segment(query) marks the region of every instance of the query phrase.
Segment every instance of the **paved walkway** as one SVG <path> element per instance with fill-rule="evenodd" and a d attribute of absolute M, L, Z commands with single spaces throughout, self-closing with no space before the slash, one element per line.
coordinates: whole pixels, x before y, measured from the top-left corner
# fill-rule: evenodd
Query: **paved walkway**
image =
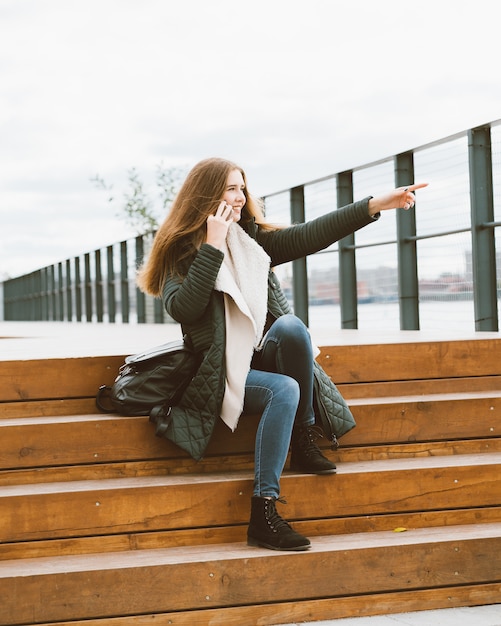
<path fill-rule="evenodd" d="M 467 607 L 427 611 L 422 611 L 381 616 L 350 618 L 304 623 L 300 622 L 279 625 L 283 626 L 501 626 L 501 604 L 476 607 Z"/>
<path fill-rule="evenodd" d="M 0 360 L 16 360 L 52 358 L 66 358 L 87 356 L 123 355 L 132 354 L 181 337 L 180 325 L 174 323 L 156 324 L 112 324 L 52 322 L 0 322 Z M 499 338 L 499 333 L 469 333 L 421 331 L 404 331 L 378 332 L 357 330 L 339 329 L 327 325 L 309 329 L 314 343 L 319 346 L 384 343 L 401 343 L 427 341 Z"/>

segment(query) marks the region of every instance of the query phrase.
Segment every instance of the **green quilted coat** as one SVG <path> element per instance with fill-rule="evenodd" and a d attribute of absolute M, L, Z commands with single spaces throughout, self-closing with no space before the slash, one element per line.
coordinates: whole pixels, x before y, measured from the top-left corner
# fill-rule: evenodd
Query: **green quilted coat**
<path fill-rule="evenodd" d="M 200 460 L 203 456 L 220 413 L 225 387 L 225 334 L 224 305 L 222 293 L 214 291 L 214 284 L 224 256 L 222 252 L 208 244 L 203 244 L 193 259 L 182 269 L 183 279 L 172 276 L 167 279 L 163 289 L 163 303 L 168 314 L 181 325 L 183 333 L 194 349 L 203 353 L 201 364 L 178 406 L 172 408 L 172 419 L 165 436 L 186 451 L 196 460 Z M 321 250 L 375 220 L 368 215 L 368 198 L 305 223 L 274 231 L 261 230 L 253 221 L 240 224 L 264 249 L 270 257 L 272 267 L 303 257 Z M 318 420 L 325 430 L 330 427 L 329 437 L 342 435 L 355 426 L 351 412 L 334 384 L 315 361 L 315 406 Z M 272 320 L 292 311 L 273 271 L 270 270 L 268 282 L 268 313 Z"/>

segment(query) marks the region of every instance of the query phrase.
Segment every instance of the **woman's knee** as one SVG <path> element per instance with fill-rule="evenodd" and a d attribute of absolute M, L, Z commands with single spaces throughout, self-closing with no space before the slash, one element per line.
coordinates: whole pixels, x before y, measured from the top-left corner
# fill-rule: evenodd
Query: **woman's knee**
<path fill-rule="evenodd" d="M 268 372 L 257 370 L 251 370 L 250 380 L 246 386 L 245 400 L 243 413 L 251 413 L 274 409 L 279 406 L 281 410 L 290 409 L 296 411 L 300 398 L 300 387 L 298 382 L 293 378 L 287 375 L 274 372 Z"/>
<path fill-rule="evenodd" d="M 277 349 L 281 351 L 282 356 L 282 360 L 290 358 L 292 350 L 299 357 L 309 357 L 312 350 L 311 338 L 307 327 L 300 319 L 293 315 L 288 314 L 283 316 L 277 320 L 271 330 L 270 343 L 275 344 L 273 349 L 276 353 Z"/>
<path fill-rule="evenodd" d="M 285 336 L 289 335 L 295 337 L 301 333 L 308 332 L 307 328 L 303 321 L 295 315 L 291 314 L 285 314 L 277 319 L 273 325 L 273 330 L 280 333 Z"/>
<path fill-rule="evenodd" d="M 282 402 L 286 400 L 292 405 L 298 406 L 300 398 L 300 384 L 293 378 L 286 375 L 280 375 L 280 382 L 278 386 L 275 390 L 274 395 L 278 401 Z"/>

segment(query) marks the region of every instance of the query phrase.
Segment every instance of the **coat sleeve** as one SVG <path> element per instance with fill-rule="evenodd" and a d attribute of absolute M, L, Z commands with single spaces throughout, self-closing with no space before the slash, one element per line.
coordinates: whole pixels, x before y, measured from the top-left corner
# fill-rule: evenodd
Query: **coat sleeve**
<path fill-rule="evenodd" d="M 314 253 L 325 248 L 361 228 L 377 220 L 379 216 L 371 217 L 368 212 L 368 204 L 370 197 L 363 200 L 350 204 L 342 208 L 338 209 L 305 223 L 299 224 L 283 229 L 268 231 L 259 228 L 257 235 L 257 240 L 271 258 L 274 266 L 294 260 Z"/>
<path fill-rule="evenodd" d="M 206 311 L 224 255 L 221 251 L 208 244 L 203 244 L 196 255 L 184 278 L 170 275 L 164 285 L 162 297 L 165 309 L 174 320 L 183 325 L 192 324 L 202 318 Z"/>

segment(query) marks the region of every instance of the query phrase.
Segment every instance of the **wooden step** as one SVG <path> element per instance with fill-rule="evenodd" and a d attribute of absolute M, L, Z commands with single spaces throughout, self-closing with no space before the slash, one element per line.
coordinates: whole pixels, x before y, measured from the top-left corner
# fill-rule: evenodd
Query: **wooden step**
<path fill-rule="evenodd" d="M 337 597 L 297 602 L 281 602 L 195 611 L 178 611 L 171 613 L 140 615 L 125 617 L 83 620 L 60 621 L 40 624 L 37 626 L 153 626 L 159 624 L 174 624 L 182 626 L 265 626 L 302 623 L 353 617 L 383 615 L 448 608 L 481 606 L 498 603 L 501 592 L 501 582 L 490 584 L 466 585 L 459 587 L 448 587 L 367 595 L 362 594 L 351 597 Z"/>
<path fill-rule="evenodd" d="M 501 390 L 501 376 L 482 376 L 474 377 L 428 379 L 401 381 L 358 383 L 342 383 L 337 386 L 346 400 L 379 397 L 386 397 L 421 396 L 463 393 L 489 392 Z M 95 394 L 96 388 L 92 387 L 87 390 L 87 397 L 7 401 L 0 400 L 0 419 L 6 419 L 41 416 L 62 416 L 84 414 L 100 414 L 95 402 Z M 2 364 L 0 360 L 0 369 Z"/>
<path fill-rule="evenodd" d="M 207 456 L 199 463 L 188 457 L 139 460 L 135 461 L 115 461 L 104 463 L 92 463 L 77 465 L 68 465 L 6 470 L 0 471 L 0 486 L 75 481 L 95 480 L 166 475 L 204 474 L 227 472 L 254 471 L 254 452 L 236 454 Z M 424 458 L 432 456 L 471 455 L 493 452 L 501 452 L 501 438 L 486 438 L 488 439 L 458 440 L 436 442 L 395 444 L 366 446 L 342 447 L 335 451 L 324 448 L 323 453 L 339 466 L 344 463 L 349 463 L 406 458 Z M 290 465 L 287 460 L 286 468 Z"/>
<path fill-rule="evenodd" d="M 477 392 L 490 392 L 494 390 L 501 390 L 501 376 L 479 376 L 472 377 L 437 378 L 405 380 L 396 380 L 372 382 L 342 383 L 337 385 L 343 396 L 348 400 L 361 398 L 384 397 L 397 397 L 423 395 L 434 395 Z"/>
<path fill-rule="evenodd" d="M 102 414 L 92 415 L 22 418 L 0 420 L 0 469 L 12 469 L 93 463 L 147 459 L 172 459 L 177 465 L 180 459 L 189 459 L 188 454 L 164 438 L 155 437 L 155 426 L 149 422 L 148 417 L 126 417 Z M 217 424 L 214 436 L 207 455 L 227 454 L 230 449 L 233 454 L 253 451 L 255 434 L 258 420 L 258 416 L 249 416 L 241 420 L 237 433 L 232 433 L 221 421 Z M 191 462 L 191 466 L 199 470 L 198 464 Z"/>
<path fill-rule="evenodd" d="M 95 397 L 88 397 L 84 398 L 60 398 L 52 400 L 19 401 L 11 402 L 0 402 L 0 424 L 2 419 L 6 419 L 43 416 L 62 416 L 84 414 L 95 414 L 99 413 L 95 401 Z"/>
<path fill-rule="evenodd" d="M 222 544 L 246 541 L 247 524 L 230 525 L 205 528 L 149 531 L 145 532 L 129 532 L 95 536 L 0 543 L 0 560 L 6 560 L 88 554 L 187 546 Z M 297 520 L 293 523 L 296 530 L 305 536 L 312 538 L 324 535 L 338 535 L 387 531 L 402 532 L 421 528 L 492 523 L 501 523 L 501 506 L 461 509 L 448 509 L 421 512 L 374 514 L 355 516 Z M 284 516 L 287 512 L 286 506 L 282 511 Z"/>
<path fill-rule="evenodd" d="M 372 398 L 350 399 L 348 403 L 357 421 L 357 427 L 345 435 L 341 440 L 344 445 L 358 445 L 428 441 L 439 441 L 454 439 L 496 437 L 501 435 L 501 391 L 494 391 L 393 397 L 389 398 Z"/>
<path fill-rule="evenodd" d="M 323 346 L 317 359 L 332 378 L 338 384 L 396 381 L 411 381 L 423 379 L 445 379 L 469 377 L 497 376 L 501 375 L 501 365 L 498 355 L 501 348 L 501 338 L 495 339 L 491 337 L 483 339 L 482 333 L 478 333 L 478 338 L 472 340 L 442 341 L 422 341 L 414 342 L 362 344 L 356 342 L 352 345 L 335 345 Z"/>
<path fill-rule="evenodd" d="M 80 358 L 16 361 L 0 361 L 0 398 L 6 402 L 50 400 L 64 398 L 83 398 L 96 395 L 97 391 L 102 384 L 107 384 L 113 381 L 123 360 L 123 356 L 87 357 Z"/>
<path fill-rule="evenodd" d="M 10 514 L 0 516 L 0 535 L 4 542 L 12 542 L 164 530 L 207 528 L 247 523 L 253 478 L 252 473 L 236 473 L 147 477 L 10 486 L 0 490 L 0 508 Z M 319 519 L 485 507 L 497 507 L 501 501 L 501 453 L 466 455 L 342 464 L 336 475 L 318 476 L 286 472 L 281 480 L 282 492 L 289 502 L 282 515 L 291 520 Z"/>
<path fill-rule="evenodd" d="M 211 609 L 220 611 L 232 607 L 233 619 L 241 607 L 244 617 L 247 607 L 266 604 L 300 603 L 350 597 L 361 595 L 384 601 L 385 594 L 404 592 L 461 588 L 465 586 L 489 585 L 492 592 L 499 591 L 499 573 L 501 569 L 501 524 L 421 529 L 402 533 L 388 532 L 315 538 L 310 552 L 287 553 L 247 547 L 244 543 L 198 547 L 149 550 L 43 559 L 27 559 L 0 563 L 1 623 L 6 625 L 161 614 L 166 623 L 180 612 L 190 611 L 193 623 L 202 624 L 204 612 Z M 278 623 L 269 618 L 265 624 Z"/>
<path fill-rule="evenodd" d="M 398 381 L 489 377 L 501 375 L 501 364 L 497 356 L 501 347 L 501 339 L 483 339 L 480 332 L 479 337 L 474 339 L 426 342 L 394 343 L 355 345 L 322 346 L 318 360 L 337 384 L 341 385 Z M 126 354 L 106 356 L 44 359 L 17 361 L 0 361 L 0 398 L 2 402 L 39 402 L 43 400 L 94 398 L 100 385 L 112 383 Z"/>
<path fill-rule="evenodd" d="M 281 483 L 288 505 L 279 504 L 279 512 L 314 543 L 311 552 L 287 553 L 250 548 L 245 545 L 253 478 L 253 452 L 258 416 L 245 418 L 234 435 L 220 422 L 204 459 L 197 463 L 165 439 L 157 439 L 147 417 L 129 418 L 100 414 L 94 404 L 98 386 L 112 382 L 126 354 L 108 353 L 105 345 L 95 357 L 80 349 L 65 359 L 62 344 L 50 359 L 0 360 L 0 623 L 6 625 L 99 626 L 148 626 L 171 623 L 181 626 L 255 626 L 491 602 L 498 601 L 501 590 L 500 562 L 501 522 L 501 361 L 497 358 L 501 340 L 493 333 L 457 340 L 423 341 L 420 333 L 400 333 L 397 341 L 374 342 L 348 341 L 342 332 L 343 344 L 323 347 L 319 359 L 350 403 L 358 427 L 342 438 L 340 450 L 324 452 L 338 464 L 338 473 L 330 476 L 302 475 L 285 470 Z"/>
<path fill-rule="evenodd" d="M 180 459 L 187 459 L 187 454 L 163 438 L 154 437 L 154 428 L 145 417 L 125 417 L 105 415 L 69 416 L 8 419 L 0 420 L 0 469 L 14 469 L 152 459 L 173 459 L 174 467 Z M 390 398 L 373 398 L 351 399 L 349 403 L 357 422 L 357 427 L 340 439 L 343 446 L 372 446 L 382 444 L 395 444 L 445 441 L 453 439 L 481 439 L 501 437 L 501 391 Z M 250 416 L 242 419 L 238 430 L 233 434 L 219 422 L 206 455 L 226 455 L 225 464 L 228 469 L 233 469 L 227 454 L 230 449 L 232 455 L 253 453 L 258 416 Z M 200 471 L 200 464 L 190 463 L 194 471 Z M 323 447 L 329 447 L 326 440 Z"/>

